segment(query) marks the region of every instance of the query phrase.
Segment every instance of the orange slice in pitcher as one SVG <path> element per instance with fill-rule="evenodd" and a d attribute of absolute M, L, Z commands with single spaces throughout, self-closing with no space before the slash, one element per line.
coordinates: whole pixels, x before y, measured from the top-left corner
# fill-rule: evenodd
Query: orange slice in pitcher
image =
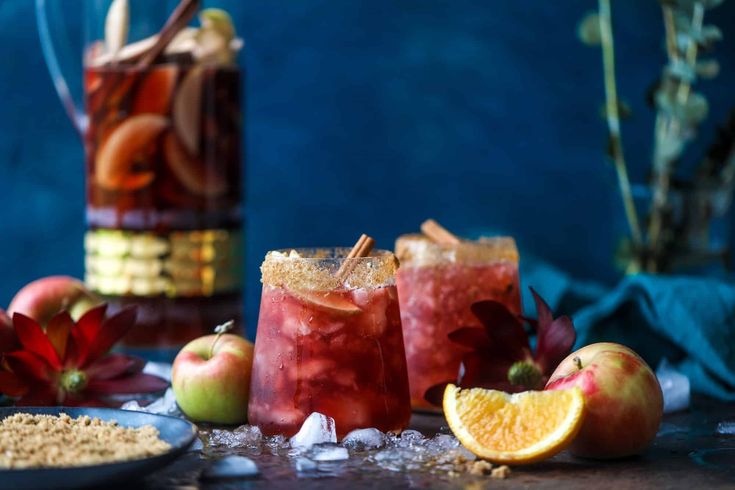
<path fill-rule="evenodd" d="M 338 315 L 354 315 L 363 311 L 350 300 L 339 294 L 329 291 L 317 291 L 291 290 L 290 292 L 298 299 L 304 303 L 319 310 Z"/>
<path fill-rule="evenodd" d="M 514 394 L 479 388 L 461 389 L 451 384 L 444 391 L 443 404 L 444 414 L 453 433 L 465 447 L 479 457 L 493 462 L 507 464 L 523 464 L 535 462 L 553 456 L 571 443 L 581 427 L 584 414 L 584 399 L 580 388 L 555 391 L 532 391 Z"/>

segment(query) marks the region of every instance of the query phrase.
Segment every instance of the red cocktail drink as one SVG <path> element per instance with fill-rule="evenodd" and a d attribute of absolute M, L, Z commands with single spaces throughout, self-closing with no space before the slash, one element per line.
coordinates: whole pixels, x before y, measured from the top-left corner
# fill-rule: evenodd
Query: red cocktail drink
<path fill-rule="evenodd" d="M 378 252 L 367 258 L 343 259 L 346 250 L 303 250 L 298 254 L 268 253 L 262 267 L 263 291 L 256 339 L 250 396 L 249 423 L 256 425 L 266 434 L 294 435 L 309 414 L 318 412 L 334 418 L 338 437 L 356 428 L 375 427 L 382 431 L 400 431 L 406 428 L 410 417 L 410 407 L 406 363 L 397 293 L 394 278 L 396 262 L 392 252 Z M 354 261 L 354 270 L 342 281 L 334 274 L 345 260 Z"/>
<path fill-rule="evenodd" d="M 423 398 L 426 390 L 436 384 L 448 381 L 456 381 L 463 354 L 468 350 L 451 342 L 446 335 L 461 327 L 482 327 L 469 308 L 476 301 L 490 299 L 504 303 L 512 312 L 521 313 L 517 249 L 512 238 L 483 239 L 477 242 L 464 241 L 454 245 L 439 245 L 422 235 L 406 235 L 399 238 L 396 244 L 396 253 L 401 263 L 397 279 L 409 377 L 412 407 L 416 409 L 437 409 Z"/>

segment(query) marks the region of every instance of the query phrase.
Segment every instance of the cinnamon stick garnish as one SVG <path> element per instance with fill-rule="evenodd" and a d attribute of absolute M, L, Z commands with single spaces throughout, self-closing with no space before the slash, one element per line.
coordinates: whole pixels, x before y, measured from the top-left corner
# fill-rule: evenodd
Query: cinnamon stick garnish
<path fill-rule="evenodd" d="M 441 245 L 457 245 L 462 241 L 458 237 L 439 224 L 439 223 L 432 219 L 428 219 L 422 223 L 421 228 L 422 233 L 429 237 L 434 242 Z"/>
<path fill-rule="evenodd" d="M 150 66 L 166 48 L 173 39 L 193 18 L 199 9 L 200 5 L 200 0 L 181 0 L 167 20 L 154 44 L 143 56 L 138 62 L 136 66 L 139 69 L 144 69 Z"/>
<path fill-rule="evenodd" d="M 357 264 L 356 261 L 350 259 L 368 256 L 372 250 L 375 244 L 375 240 L 367 235 L 363 233 L 350 251 L 344 260 L 340 268 L 334 276 L 341 281 L 345 281 L 346 277 L 350 274 Z"/>

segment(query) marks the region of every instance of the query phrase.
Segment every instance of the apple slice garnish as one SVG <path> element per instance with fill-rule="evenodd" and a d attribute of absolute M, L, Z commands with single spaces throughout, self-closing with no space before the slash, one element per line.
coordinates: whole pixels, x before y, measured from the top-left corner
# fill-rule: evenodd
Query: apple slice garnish
<path fill-rule="evenodd" d="M 199 155 L 201 135 L 201 102 L 204 79 L 204 72 L 201 66 L 195 66 L 185 75 L 174 97 L 173 110 L 173 124 L 177 134 L 189 154 L 194 156 Z"/>
<path fill-rule="evenodd" d="M 340 315 L 350 316 L 361 313 L 362 309 L 346 298 L 336 293 L 328 291 L 318 291 L 288 290 L 292 295 L 300 301 L 319 310 Z"/>
<path fill-rule="evenodd" d="M 115 128 L 99 149 L 95 162 L 95 180 L 97 184 L 106 189 L 115 190 L 135 190 L 149 185 L 155 176 L 153 171 L 147 170 L 135 170 L 136 161 L 150 146 L 160 134 L 169 125 L 168 118 L 155 114 L 139 114 L 131 117 Z"/>
<path fill-rule="evenodd" d="M 227 181 L 220 168 L 210 172 L 206 172 L 206 167 L 200 159 L 191 157 L 185 149 L 174 132 L 168 131 L 164 137 L 163 146 L 166 161 L 168 166 L 183 186 L 194 195 L 209 197 L 216 197 L 225 193 L 229 187 Z"/>
<path fill-rule="evenodd" d="M 165 115 L 168 113 L 179 72 L 179 67 L 175 64 L 167 64 L 169 65 L 157 66 L 144 75 L 137 90 L 133 103 L 132 114 L 151 113 Z"/>

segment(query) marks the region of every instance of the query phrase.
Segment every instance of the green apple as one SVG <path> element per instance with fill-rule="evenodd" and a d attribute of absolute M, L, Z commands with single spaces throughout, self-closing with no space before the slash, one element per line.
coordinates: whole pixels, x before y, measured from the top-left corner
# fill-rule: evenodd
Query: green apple
<path fill-rule="evenodd" d="M 176 400 L 183 413 L 192 420 L 223 424 L 235 424 L 244 422 L 247 417 L 250 383 L 253 358 L 253 344 L 242 337 L 232 334 L 203 336 L 190 342 L 183 347 L 174 360 L 172 374 L 172 386 Z"/>
<path fill-rule="evenodd" d="M 637 454 L 650 445 L 657 432 L 663 414 L 663 397 L 657 378 L 646 362 L 628 347 L 613 343 L 595 343 L 582 348 L 565 358 L 550 377 L 545 389 L 549 390 L 570 388 L 576 386 L 582 389 L 585 399 L 585 417 L 581 430 L 569 448 L 572 453 L 579 456 L 602 459 L 617 458 Z"/>

